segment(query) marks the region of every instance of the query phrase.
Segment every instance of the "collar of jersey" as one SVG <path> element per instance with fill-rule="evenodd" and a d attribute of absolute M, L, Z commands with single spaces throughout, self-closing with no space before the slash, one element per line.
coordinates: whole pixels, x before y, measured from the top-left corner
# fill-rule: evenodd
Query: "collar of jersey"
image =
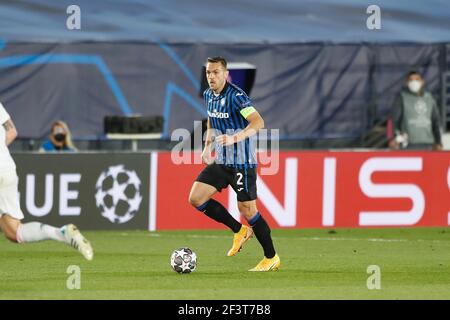
<path fill-rule="evenodd" d="M 215 96 L 214 93 L 212 94 L 213 100 L 218 100 L 222 98 L 223 98 L 224 95 L 227 91 L 229 87 L 229 84 L 227 80 L 224 87 L 218 96 Z"/>

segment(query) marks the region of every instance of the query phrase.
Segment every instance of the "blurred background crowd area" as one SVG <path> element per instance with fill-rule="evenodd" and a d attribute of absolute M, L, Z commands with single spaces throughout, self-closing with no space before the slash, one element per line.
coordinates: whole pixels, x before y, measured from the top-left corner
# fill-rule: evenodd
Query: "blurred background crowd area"
<path fill-rule="evenodd" d="M 50 138 L 55 120 L 67 124 L 76 150 L 169 150 L 176 143 L 169 140 L 172 132 L 179 127 L 194 132 L 194 121 L 204 121 L 207 115 L 201 94 L 205 88 L 204 65 L 207 56 L 223 56 L 228 60 L 231 80 L 246 91 L 265 120 L 266 129 L 279 129 L 280 147 L 284 149 L 387 148 L 395 134 L 392 122 L 393 106 L 402 89 L 406 89 L 408 72 L 415 70 L 423 77 L 425 90 L 435 99 L 445 149 L 450 148 L 447 143 L 450 113 L 450 4 L 446 1 L 377 1 L 381 15 L 379 29 L 368 29 L 368 1 L 334 0 L 312 1 L 258 1 L 257 6 L 251 1 L 116 1 L 77 1 L 78 12 L 68 10 L 72 1 L 0 1 L 0 100 L 13 118 L 20 136 L 11 147 L 13 151 L 39 151 Z M 72 29 L 68 26 L 79 12 L 79 28 Z"/>

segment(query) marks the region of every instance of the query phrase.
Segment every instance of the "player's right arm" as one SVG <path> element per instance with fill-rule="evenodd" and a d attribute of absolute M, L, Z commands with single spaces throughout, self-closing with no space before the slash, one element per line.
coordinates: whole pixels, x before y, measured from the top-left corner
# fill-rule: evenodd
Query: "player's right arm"
<path fill-rule="evenodd" d="M 208 164 L 208 165 L 213 163 L 214 161 L 212 156 L 213 140 L 213 136 L 211 128 L 210 118 L 208 116 L 207 124 L 207 128 L 205 142 L 205 146 L 202 153 L 202 159 L 204 163 Z"/>
<path fill-rule="evenodd" d="M 12 120 L 10 119 L 7 120 L 7 121 L 3 123 L 3 126 L 5 130 L 6 141 L 6 145 L 9 146 L 16 138 L 18 134 L 15 126 Z"/>
<path fill-rule="evenodd" d="M 6 110 L 1 102 L 0 103 L 0 122 L 5 130 L 5 142 L 8 147 L 14 140 L 17 136 L 17 131 L 15 126 L 10 116 Z"/>

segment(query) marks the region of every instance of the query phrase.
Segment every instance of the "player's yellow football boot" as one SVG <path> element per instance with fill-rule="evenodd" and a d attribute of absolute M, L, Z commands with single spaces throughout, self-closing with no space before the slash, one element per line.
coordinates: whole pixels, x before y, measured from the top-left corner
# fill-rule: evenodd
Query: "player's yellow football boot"
<path fill-rule="evenodd" d="M 249 270 L 250 271 L 262 272 L 267 271 L 274 271 L 278 270 L 281 264 L 281 263 L 280 259 L 278 255 L 275 255 L 273 258 L 269 259 L 265 257 L 264 258 L 264 259 L 259 262 L 257 266 Z"/>
<path fill-rule="evenodd" d="M 234 234 L 234 236 L 232 248 L 228 251 L 227 256 L 233 256 L 237 254 L 241 249 L 244 243 L 250 239 L 253 235 L 253 231 L 252 228 L 242 225 L 242 226 L 239 232 Z"/>

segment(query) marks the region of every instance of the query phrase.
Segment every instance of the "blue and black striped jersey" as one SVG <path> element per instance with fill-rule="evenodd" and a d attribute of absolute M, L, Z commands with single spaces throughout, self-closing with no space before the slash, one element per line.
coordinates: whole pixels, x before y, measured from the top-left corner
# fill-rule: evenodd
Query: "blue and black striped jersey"
<path fill-rule="evenodd" d="M 213 91 L 209 88 L 203 94 L 210 122 L 212 128 L 218 131 L 215 135 L 223 134 L 227 134 L 231 135 L 247 127 L 248 122 L 244 117 L 250 110 L 254 110 L 251 100 L 244 91 L 235 85 L 227 82 L 224 88 L 220 94 L 216 96 Z M 240 169 L 253 168 L 257 166 L 255 143 L 256 136 L 253 136 L 232 145 L 225 147 L 215 145 L 216 155 L 216 163 Z"/>

